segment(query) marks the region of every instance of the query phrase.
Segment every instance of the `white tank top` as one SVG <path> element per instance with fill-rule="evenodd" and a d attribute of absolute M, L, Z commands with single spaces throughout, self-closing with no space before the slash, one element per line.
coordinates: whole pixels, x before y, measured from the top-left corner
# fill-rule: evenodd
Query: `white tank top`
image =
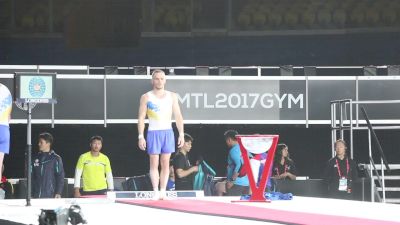
<path fill-rule="evenodd" d="M 159 98 L 154 95 L 152 91 L 151 91 L 147 93 L 148 97 L 147 106 L 147 116 L 149 120 L 149 126 L 148 130 L 165 130 L 172 129 L 172 106 L 173 104 L 172 93 L 168 91 L 165 91 L 165 95 L 163 98 Z"/>
<path fill-rule="evenodd" d="M 1 84 L 0 85 L 0 125 L 10 126 L 9 125 L 9 118 L 11 113 L 12 105 L 12 98 L 11 94 L 9 90 L 5 85 Z"/>

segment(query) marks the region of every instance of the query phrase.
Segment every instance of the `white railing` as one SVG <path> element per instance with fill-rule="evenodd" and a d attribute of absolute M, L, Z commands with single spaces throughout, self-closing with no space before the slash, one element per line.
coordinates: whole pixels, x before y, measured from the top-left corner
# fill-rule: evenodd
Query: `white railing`
<path fill-rule="evenodd" d="M 60 74 L 103 74 L 107 73 L 107 68 L 113 67 L 111 74 L 150 75 L 153 70 L 158 69 L 164 70 L 167 75 L 228 75 L 267 76 L 291 76 L 295 75 L 306 76 L 329 76 L 340 75 L 340 74 L 348 76 L 379 75 L 393 75 L 395 76 L 400 75 L 400 66 L 396 65 L 366 66 L 294 66 L 290 65 L 274 66 L 232 66 L 228 65 L 214 66 L 166 66 L 162 67 L 158 66 L 102 66 L 100 67 L 84 65 L 0 65 L 0 74 L 8 74 L 16 72 L 56 72 Z M 373 68 L 372 72 L 372 75 L 370 68 Z M 343 72 L 338 72 L 339 70 Z"/>

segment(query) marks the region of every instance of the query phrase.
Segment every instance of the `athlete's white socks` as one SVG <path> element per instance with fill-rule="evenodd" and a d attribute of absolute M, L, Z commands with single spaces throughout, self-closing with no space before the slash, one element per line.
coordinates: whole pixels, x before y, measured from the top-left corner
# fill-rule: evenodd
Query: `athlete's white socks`
<path fill-rule="evenodd" d="M 166 190 L 164 189 L 160 189 L 160 197 L 159 195 L 161 201 L 162 200 L 166 200 L 167 198 L 166 194 Z"/>
<path fill-rule="evenodd" d="M 153 192 L 154 194 L 152 198 L 152 200 L 160 200 L 160 192 L 158 190 L 154 190 Z"/>

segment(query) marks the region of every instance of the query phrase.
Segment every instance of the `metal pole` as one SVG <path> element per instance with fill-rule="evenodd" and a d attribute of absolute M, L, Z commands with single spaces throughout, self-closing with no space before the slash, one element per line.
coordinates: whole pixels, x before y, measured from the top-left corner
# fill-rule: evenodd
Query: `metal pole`
<path fill-rule="evenodd" d="M 107 76 L 105 73 L 104 78 L 103 86 L 104 96 L 104 127 L 107 127 L 107 77 L 105 76 Z"/>
<path fill-rule="evenodd" d="M 336 103 L 331 103 L 331 148 L 332 154 L 333 156 L 334 149 L 333 144 L 335 141 L 335 136 L 336 130 L 334 129 L 335 127 L 335 118 L 336 120 L 334 113 L 334 108 Z"/>
<path fill-rule="evenodd" d="M 147 74 L 145 75 L 151 75 L 151 68 L 148 66 L 146 66 L 146 72 Z"/>
<path fill-rule="evenodd" d="M 334 137 L 334 133 L 337 131 L 333 128 L 335 127 L 334 124 L 335 117 L 334 116 L 334 109 L 335 103 L 331 103 L 331 151 L 333 151 L 333 145 Z"/>
<path fill-rule="evenodd" d="M 343 122 L 343 102 L 340 102 L 339 107 L 340 105 L 340 118 L 339 116 L 340 122 L 340 139 L 344 139 L 343 135 L 344 137 Z"/>
<path fill-rule="evenodd" d="M 51 106 L 52 115 L 51 120 L 51 128 L 54 128 L 55 121 L 54 110 L 55 110 L 54 106 L 55 108 L 54 103 L 52 103 Z"/>
<path fill-rule="evenodd" d="M 362 201 L 365 201 L 365 178 L 361 178 L 362 182 L 361 185 L 362 187 L 361 186 L 362 192 Z"/>
<path fill-rule="evenodd" d="M 27 129 L 27 139 L 26 158 L 26 169 L 27 185 L 26 202 L 26 206 L 31 206 L 31 154 L 32 150 L 31 139 L 31 107 L 30 103 L 27 103 L 28 110 Z"/>
<path fill-rule="evenodd" d="M 332 149 L 332 156 L 333 158 L 335 154 L 334 143 L 336 141 L 337 137 L 337 133 L 336 128 L 333 133 Z M 333 113 L 334 127 L 338 126 L 337 125 L 336 120 L 337 115 L 336 117 L 336 111 L 337 103 L 334 103 L 333 109 Z"/>
<path fill-rule="evenodd" d="M 356 78 L 356 101 L 359 101 L 359 79 L 357 75 Z M 356 104 L 356 125 L 358 128 L 359 124 L 359 106 L 357 102 Z"/>
<path fill-rule="evenodd" d="M 349 104 L 350 122 L 350 149 L 351 159 L 353 159 L 353 115 L 352 113 L 353 109 L 352 111 L 353 104 L 352 106 L 352 101 L 350 98 Z"/>
<path fill-rule="evenodd" d="M 385 180 L 384 165 L 382 157 L 381 158 L 381 172 L 382 186 L 383 202 L 384 204 L 386 201 L 385 186 Z"/>
<path fill-rule="evenodd" d="M 373 166 L 371 161 L 370 162 L 370 173 L 371 183 L 370 181 L 371 185 L 370 184 L 371 188 L 371 202 L 375 202 L 374 195 L 374 184 L 375 180 L 374 182 L 373 171 Z M 368 138 L 369 152 L 369 156 L 372 161 L 373 160 L 372 156 L 371 141 L 371 133 L 369 129 L 368 131 Z"/>
<path fill-rule="evenodd" d="M 306 110 L 305 108 L 306 112 L 306 128 L 309 128 L 309 114 L 308 95 L 309 90 L 307 89 L 309 89 L 308 84 L 309 83 L 308 80 L 308 76 L 306 76 Z"/>

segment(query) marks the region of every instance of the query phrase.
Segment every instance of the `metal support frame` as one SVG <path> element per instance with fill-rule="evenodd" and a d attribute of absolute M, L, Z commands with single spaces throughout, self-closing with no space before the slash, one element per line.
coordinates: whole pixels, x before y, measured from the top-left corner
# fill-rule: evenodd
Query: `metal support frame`
<path fill-rule="evenodd" d="M 31 134 L 31 128 L 32 110 L 31 103 L 27 103 L 27 141 L 26 152 L 25 161 L 26 159 L 25 166 L 25 170 L 27 181 L 26 203 L 26 206 L 31 206 L 31 181 L 32 177 L 31 170 L 32 153 Z"/>
<path fill-rule="evenodd" d="M 371 202 L 375 202 L 375 195 L 373 190 L 375 185 L 373 181 L 373 171 L 375 170 L 371 169 L 374 167 L 372 156 L 371 141 L 371 133 L 369 129 L 368 130 L 368 141 L 370 161 L 369 163 L 370 165 L 370 173 L 371 183 L 370 181 L 371 189 Z"/>
<path fill-rule="evenodd" d="M 104 94 L 103 98 L 104 106 L 104 126 L 106 129 L 107 125 L 107 74 L 104 74 L 103 87 L 103 92 Z"/>
<path fill-rule="evenodd" d="M 349 145 L 351 159 L 352 157 L 353 159 L 353 120 L 352 113 L 353 115 L 352 105 L 353 101 L 350 99 L 343 99 L 345 100 L 341 100 L 331 101 L 331 127 L 332 149 L 332 158 L 335 154 L 334 146 L 334 142 L 338 139 L 337 137 L 337 133 L 339 130 L 340 138 L 340 139 L 344 139 L 344 131 L 346 130 L 350 130 L 350 147 Z M 337 107 L 339 107 L 340 116 L 339 117 L 339 125 L 337 122 Z M 347 117 L 347 105 L 349 105 L 349 112 L 350 110 L 349 120 Z M 347 120 L 349 125 L 344 125 L 348 123 L 347 122 Z"/>
<path fill-rule="evenodd" d="M 375 185 L 373 175 L 374 171 L 378 174 L 373 161 L 372 154 L 371 133 L 367 126 L 360 126 L 358 113 L 360 105 L 383 104 L 400 104 L 400 100 L 384 100 L 362 101 L 354 101 L 351 99 L 344 99 L 342 100 L 336 100 L 330 102 L 331 116 L 331 134 L 332 158 L 335 154 L 334 143 L 337 139 L 337 132 L 339 131 L 341 139 L 344 139 L 344 132 L 349 130 L 350 138 L 350 147 L 349 145 L 351 159 L 353 156 L 353 151 L 354 153 L 353 144 L 353 134 L 355 130 L 367 130 L 368 134 L 368 152 L 370 160 L 370 169 L 369 173 L 371 180 L 371 201 L 374 202 L 375 200 Z M 385 185 L 385 173 L 383 165 L 384 165 L 382 157 L 381 158 L 381 177 L 378 176 L 378 180 L 381 185 L 383 192 L 382 196 L 382 201 L 385 202 L 386 200 Z M 399 130 L 400 126 L 387 126 L 379 125 L 374 127 L 375 130 Z M 355 106 L 356 118 L 355 122 L 353 119 L 353 107 Z M 339 110 L 340 114 L 338 119 L 337 110 Z M 357 83 L 356 87 L 358 90 L 358 82 Z M 349 110 L 346 109 L 348 104 Z M 348 110 L 350 115 L 347 115 Z M 358 95 L 356 97 L 358 100 Z"/>

